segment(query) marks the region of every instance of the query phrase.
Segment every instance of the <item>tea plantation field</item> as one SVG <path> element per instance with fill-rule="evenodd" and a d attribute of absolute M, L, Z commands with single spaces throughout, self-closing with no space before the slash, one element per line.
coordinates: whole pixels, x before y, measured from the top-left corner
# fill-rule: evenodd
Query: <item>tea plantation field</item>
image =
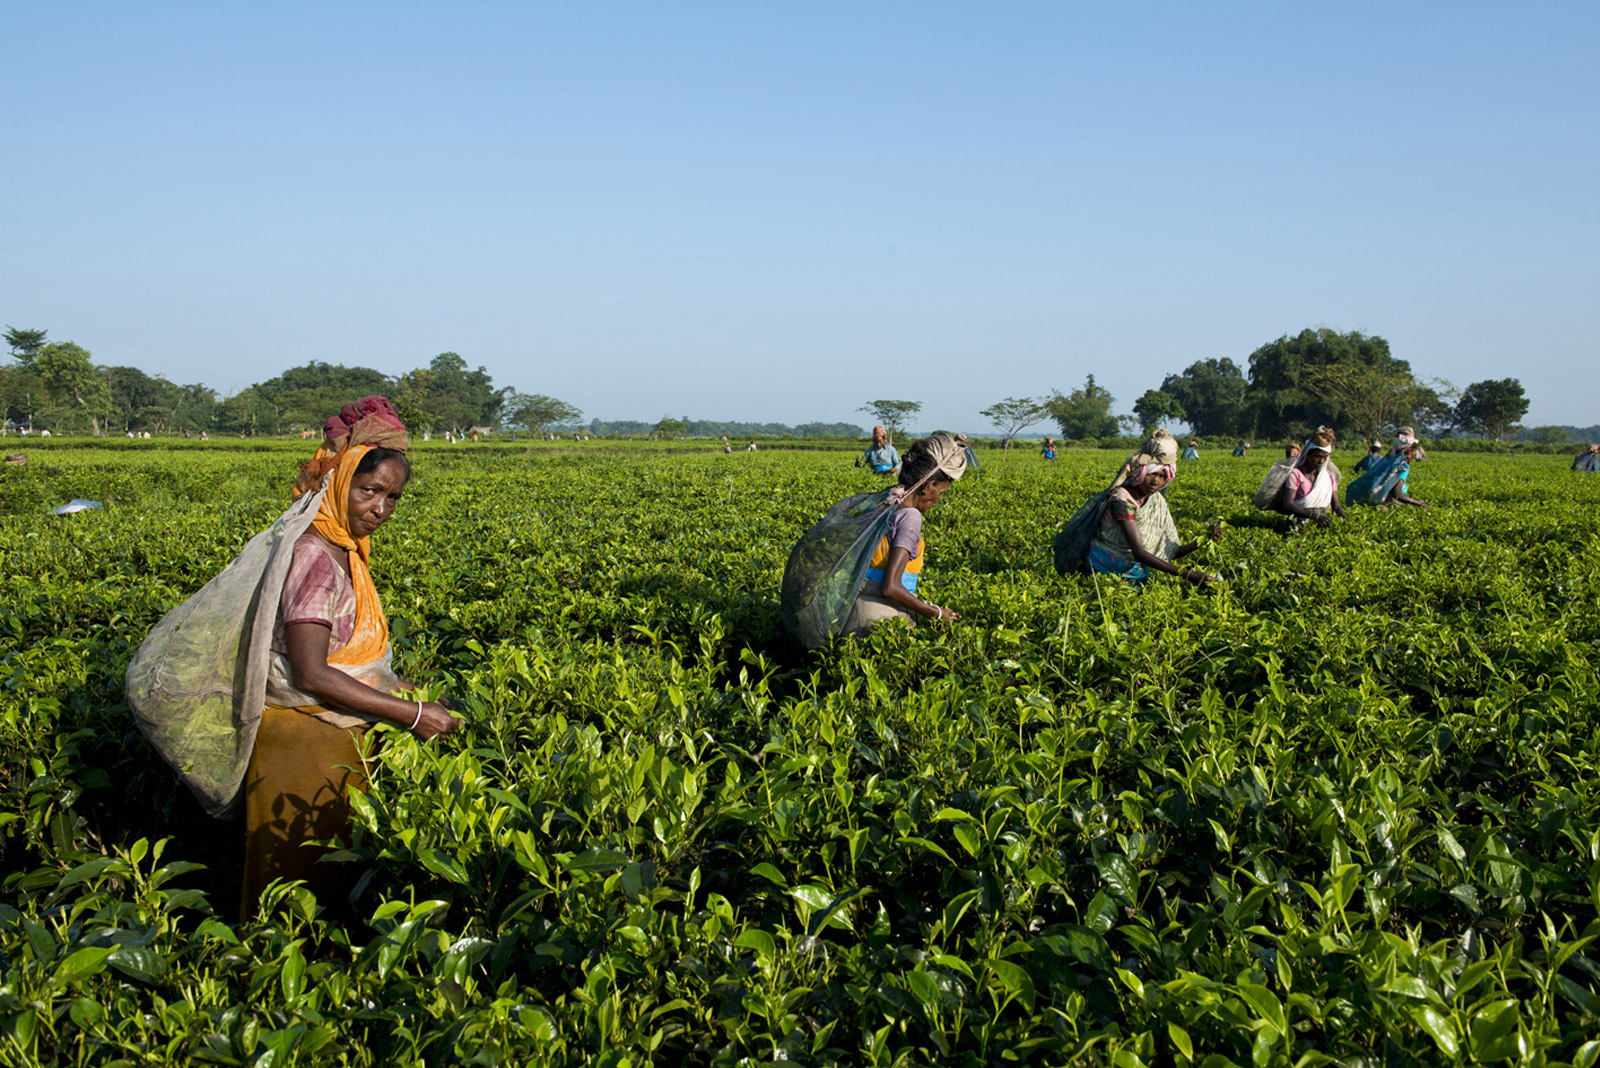
<path fill-rule="evenodd" d="M 1227 580 L 1211 597 L 1158 578 L 1143 594 L 1106 577 L 1059 578 L 1048 565 L 1049 535 L 1116 468 L 1120 454 L 1068 451 L 1057 462 L 991 453 L 928 517 L 925 595 L 964 614 L 960 624 L 896 628 L 810 656 L 783 641 L 775 595 L 789 545 L 833 500 L 874 484 L 840 452 L 714 453 L 696 446 L 421 446 L 406 500 L 374 542 L 373 562 L 403 672 L 457 698 L 468 727 L 436 744 L 391 732 L 348 853 L 366 867 L 356 930 L 324 924 L 308 893 L 283 887 L 268 920 L 235 926 L 240 829 L 209 821 L 135 732 L 121 690 L 124 667 L 149 626 L 208 579 L 282 510 L 303 445 L 207 446 L 29 447 L 29 462 L 0 472 L 0 1063 L 93 1065 L 830 1064 L 1244 1065 L 1593 1064 L 1600 1060 L 1600 674 L 1600 479 L 1568 473 L 1565 458 L 1441 455 L 1415 469 L 1410 490 L 1437 507 L 1372 513 L 1285 540 L 1248 503 L 1270 457 L 1185 462 L 1169 496 L 1185 537 L 1220 519 L 1226 537 L 1193 560 Z M 46 509 L 76 496 L 106 501 L 105 510 L 55 518 Z"/>

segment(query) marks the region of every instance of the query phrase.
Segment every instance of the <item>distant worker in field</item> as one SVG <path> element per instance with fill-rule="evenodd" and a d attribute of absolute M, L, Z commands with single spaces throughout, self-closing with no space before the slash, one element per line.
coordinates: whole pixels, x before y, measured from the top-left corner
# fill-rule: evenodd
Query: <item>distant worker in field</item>
<path fill-rule="evenodd" d="M 156 625 L 128 669 L 128 696 L 141 729 L 215 816 L 243 806 L 246 842 L 240 914 L 251 918 L 268 883 L 275 879 L 302 879 L 331 914 L 344 913 L 360 866 L 317 861 L 330 851 L 312 841 L 349 838 L 349 789 L 363 790 L 374 748 L 367 740 L 368 728 L 383 721 L 427 741 L 459 727 L 446 702 L 419 699 L 412 685 L 394 675 L 387 620 L 369 570 L 369 539 L 392 515 L 409 479 L 408 434 L 387 398 L 367 396 L 328 421 L 326 438 L 294 483 L 296 502 L 215 580 Z"/>
<path fill-rule="evenodd" d="M 1199 542 L 1181 543 L 1163 492 L 1176 473 L 1177 443 L 1165 430 L 1159 430 L 1124 461 L 1111 486 L 1082 505 L 1054 540 L 1055 567 L 1062 573 L 1095 572 L 1120 576 L 1141 586 L 1153 571 L 1169 572 L 1199 587 L 1219 581 L 1215 576 L 1176 564 L 1201 546 Z M 1213 524 L 1209 529 L 1210 540 L 1220 540 L 1221 529 Z"/>
<path fill-rule="evenodd" d="M 863 634 L 888 619 L 900 618 L 915 623 L 917 617 L 954 622 L 960 614 L 918 598 L 917 588 L 926 558 L 922 519 L 966 471 L 966 440 L 943 433 L 914 442 L 908 449 L 892 499 L 900 502 L 873 556 L 843 634 Z"/>
<path fill-rule="evenodd" d="M 1236 458 L 1246 457 L 1249 449 L 1253 447 L 1250 443 L 1240 442 L 1233 451 L 1232 456 Z"/>
<path fill-rule="evenodd" d="M 1052 436 L 1047 435 L 1043 441 L 1040 454 L 1044 460 L 1054 460 L 1056 457 L 1056 445 Z"/>
<path fill-rule="evenodd" d="M 1373 464 L 1358 478 L 1351 483 L 1345 494 L 1345 503 L 1349 505 L 1360 504 L 1385 508 L 1397 503 L 1424 508 L 1431 507 L 1428 503 L 1408 495 L 1408 478 L 1410 467 L 1422 451 L 1412 427 L 1400 427 L 1393 446 L 1389 453 Z"/>
<path fill-rule="evenodd" d="M 1383 446 L 1381 441 L 1375 440 L 1370 443 L 1367 454 L 1352 469 L 1357 476 L 1363 474 L 1382 458 Z"/>
<path fill-rule="evenodd" d="M 1198 442 L 1192 440 L 1182 454 L 1181 459 L 1186 460 L 1195 460 L 1199 459 Z"/>
<path fill-rule="evenodd" d="M 1571 470 L 1591 474 L 1600 473 L 1600 444 L 1591 444 L 1576 457 L 1571 466 Z"/>
<path fill-rule="evenodd" d="M 1276 470 L 1270 471 L 1266 479 L 1282 481 L 1269 507 L 1287 517 L 1279 527 L 1280 533 L 1289 533 L 1308 522 L 1324 528 L 1331 525 L 1333 517 L 1345 518 L 1344 509 L 1338 498 L 1340 472 L 1330 459 L 1337 436 L 1328 427 L 1320 427 L 1306 442 L 1299 456 L 1288 462 L 1287 473 Z"/>
<path fill-rule="evenodd" d="M 751 440 L 747 446 L 745 451 L 750 452 L 754 452 L 758 451 L 757 441 Z"/>
<path fill-rule="evenodd" d="M 965 437 L 940 433 L 913 443 L 907 451 L 895 486 L 841 499 L 796 542 L 789 555 L 782 582 L 781 605 L 784 624 L 792 638 L 807 648 L 818 648 L 842 634 L 863 635 L 885 620 L 926 618 L 954 621 L 960 614 L 921 599 L 917 592 L 925 558 L 922 518 L 967 470 L 969 453 Z"/>
<path fill-rule="evenodd" d="M 901 468 L 901 459 L 896 449 L 889 441 L 885 428 L 880 425 L 872 428 L 872 444 L 855 461 L 856 467 L 867 466 L 875 473 L 884 474 L 898 473 Z"/>

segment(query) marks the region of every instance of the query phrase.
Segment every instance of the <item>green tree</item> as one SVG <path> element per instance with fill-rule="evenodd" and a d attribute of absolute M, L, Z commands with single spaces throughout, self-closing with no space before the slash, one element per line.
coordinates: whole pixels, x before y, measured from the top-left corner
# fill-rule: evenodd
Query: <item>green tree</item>
<path fill-rule="evenodd" d="M 39 377 L 49 395 L 60 403 L 75 405 L 79 412 L 87 417 L 91 433 L 100 436 L 102 423 L 111 412 L 111 395 L 106 383 L 92 363 L 89 352 L 72 341 L 44 344 L 32 358 L 31 368 Z"/>
<path fill-rule="evenodd" d="M 1133 406 L 1133 410 L 1142 430 L 1148 433 L 1165 423 L 1187 421 L 1184 406 L 1173 396 L 1160 390 L 1147 390 Z"/>
<path fill-rule="evenodd" d="M 256 384 L 252 388 L 275 407 L 284 425 L 301 424 L 319 427 L 346 404 L 366 395 L 389 395 L 396 384 L 380 371 L 364 367 L 350 367 L 318 361 L 291 368 L 274 378 Z"/>
<path fill-rule="evenodd" d="M 1537 446 L 1546 447 L 1561 445 L 1576 445 L 1570 428 L 1564 426 L 1546 425 L 1532 428 L 1519 435 L 1521 439 Z"/>
<path fill-rule="evenodd" d="M 278 433 L 283 426 L 279 411 L 265 395 L 250 387 L 223 400 L 217 409 L 216 424 L 220 430 L 245 436 L 271 435 Z"/>
<path fill-rule="evenodd" d="M 0 417 L 9 423 L 20 426 L 31 426 L 36 409 L 47 393 L 37 374 L 19 364 L 0 368 Z"/>
<path fill-rule="evenodd" d="M 1500 380 L 1486 380 L 1470 384 L 1460 397 L 1454 412 L 1454 425 L 1466 432 L 1501 440 L 1527 412 L 1529 404 L 1520 381 L 1513 377 Z"/>
<path fill-rule="evenodd" d="M 1166 375 L 1158 391 L 1173 398 L 1182 409 L 1182 419 L 1196 436 L 1222 437 L 1252 430 L 1243 407 L 1247 385 L 1244 374 L 1232 360 L 1225 358 L 1195 361 L 1179 375 Z"/>
<path fill-rule="evenodd" d="M 688 420 L 675 417 L 665 413 L 655 426 L 652 432 L 662 439 L 673 437 L 683 434 L 687 428 Z"/>
<path fill-rule="evenodd" d="M 139 369 L 131 367 L 106 367 L 101 371 L 110 393 L 113 419 L 126 430 L 149 430 L 161 434 L 170 426 L 182 399 L 182 389 L 160 376 L 149 376 Z"/>
<path fill-rule="evenodd" d="M 1009 450 L 1013 439 L 1019 433 L 1049 417 L 1049 412 L 1044 403 L 1033 398 L 1016 398 L 1008 397 L 979 412 L 1003 433 L 1005 450 Z"/>
<path fill-rule="evenodd" d="M 1329 365 L 1348 365 L 1390 374 L 1410 374 L 1409 364 L 1392 356 L 1386 339 L 1357 332 L 1343 333 L 1324 328 L 1316 330 L 1307 329 L 1292 338 L 1286 335 L 1257 349 L 1249 358 L 1249 384 L 1244 397 L 1255 431 L 1266 435 L 1299 434 L 1324 423 L 1344 435 L 1360 431 L 1352 415 L 1330 412 L 1326 401 L 1310 389 L 1311 382 Z"/>
<path fill-rule="evenodd" d="M 1122 422 L 1109 411 L 1115 398 L 1106 390 L 1096 384 L 1094 376 L 1089 374 L 1084 386 L 1065 395 L 1055 390 L 1045 402 L 1050 415 L 1057 423 L 1064 438 L 1069 440 L 1110 437 L 1118 434 Z"/>
<path fill-rule="evenodd" d="M 202 384 L 189 384 L 175 387 L 174 407 L 169 423 L 170 428 L 176 431 L 185 431 L 195 434 L 216 429 L 216 417 L 221 401 L 216 391 Z"/>
<path fill-rule="evenodd" d="M 3 336 L 10 349 L 10 354 L 24 370 L 29 370 L 32 362 L 46 342 L 47 330 L 41 329 L 24 329 L 12 327 L 8 325 Z"/>
<path fill-rule="evenodd" d="M 542 435 L 550 425 L 556 423 L 576 423 L 581 419 L 582 411 L 568 403 L 547 395 L 512 392 L 507 395 L 500 413 L 502 424 L 509 427 L 526 429 Z"/>
<path fill-rule="evenodd" d="M 891 441 L 899 437 L 909 420 L 919 414 L 923 405 L 918 401 L 880 399 L 868 402 L 857 410 L 871 414 L 877 423 L 885 427 Z"/>
<path fill-rule="evenodd" d="M 1352 363 L 1334 363 L 1307 369 L 1302 380 L 1306 389 L 1325 402 L 1329 416 L 1327 423 L 1344 425 L 1361 433 L 1366 440 L 1383 438 L 1387 432 L 1401 425 L 1427 425 L 1438 417 L 1441 405 L 1439 387 L 1448 388 L 1448 384 L 1422 382 L 1413 377 L 1408 369 L 1381 368 Z"/>

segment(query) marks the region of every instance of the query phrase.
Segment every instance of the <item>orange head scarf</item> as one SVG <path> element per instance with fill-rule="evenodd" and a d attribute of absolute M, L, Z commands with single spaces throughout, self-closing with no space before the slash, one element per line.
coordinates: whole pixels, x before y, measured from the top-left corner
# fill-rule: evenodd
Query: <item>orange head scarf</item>
<path fill-rule="evenodd" d="M 351 485 L 360 462 L 372 449 L 372 445 L 355 445 L 342 451 L 312 525 L 318 534 L 333 544 L 350 551 L 349 560 L 352 584 L 356 601 L 355 626 L 349 644 L 329 655 L 328 662 L 357 665 L 370 663 L 383 655 L 389 646 L 389 630 L 384 612 L 367 563 L 370 553 L 370 541 L 367 537 L 355 538 L 349 529 L 348 506 Z"/>

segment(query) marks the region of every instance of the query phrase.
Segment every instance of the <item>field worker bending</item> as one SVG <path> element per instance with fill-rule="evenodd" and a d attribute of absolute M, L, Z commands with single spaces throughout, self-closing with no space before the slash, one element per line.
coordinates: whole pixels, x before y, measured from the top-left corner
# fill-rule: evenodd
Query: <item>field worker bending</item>
<path fill-rule="evenodd" d="M 325 440 L 294 482 L 296 501 L 271 530 L 252 541 L 229 568 L 155 627 L 128 669 L 128 694 L 141 728 L 215 816 L 243 808 L 246 840 L 240 914 L 253 916 L 263 889 L 274 879 L 302 880 L 334 914 L 346 911 L 356 872 L 353 865 L 316 862 L 329 851 L 308 841 L 349 838 L 349 789 L 363 789 L 372 746 L 364 744 L 369 726 L 385 722 L 427 741 L 458 727 L 445 702 L 419 701 L 393 672 L 388 623 L 369 570 L 370 537 L 392 516 L 409 479 L 408 435 L 388 399 L 367 396 L 327 422 Z M 222 688 L 221 709 L 214 708 L 217 675 L 187 669 L 183 660 L 205 661 L 210 605 L 232 598 L 234 616 L 247 618 L 244 633 L 212 644 L 211 661 L 240 675 Z"/>
<path fill-rule="evenodd" d="M 954 622 L 960 614 L 921 599 L 916 592 L 925 561 L 924 516 L 965 472 L 967 464 L 965 439 L 942 433 L 914 442 L 907 450 L 897 485 L 890 496 L 900 504 L 890 520 L 888 531 L 877 546 L 843 634 L 864 634 L 883 621 L 899 618 L 915 623 L 917 617 Z"/>
<path fill-rule="evenodd" d="M 1398 503 L 1424 508 L 1431 507 L 1428 503 L 1408 495 L 1408 477 L 1411 463 L 1418 458 L 1421 448 L 1412 427 L 1400 427 L 1391 451 L 1371 466 L 1358 478 L 1352 482 L 1346 491 L 1345 500 L 1346 505 L 1361 504 L 1385 508 Z"/>
<path fill-rule="evenodd" d="M 1148 580 L 1151 570 L 1174 574 L 1198 587 L 1218 581 L 1216 577 L 1197 570 L 1184 568 L 1175 563 L 1198 549 L 1199 542 L 1181 543 L 1163 491 L 1176 473 L 1176 441 L 1160 430 L 1126 461 L 1095 515 L 1086 517 L 1094 536 L 1087 549 L 1087 566 L 1090 571 L 1120 576 L 1139 586 Z M 1220 540 L 1221 530 L 1213 524 L 1208 532 L 1212 541 Z"/>
<path fill-rule="evenodd" d="M 1056 445 L 1052 436 L 1047 435 L 1043 441 L 1040 453 L 1045 460 L 1054 460 L 1056 457 Z"/>
<path fill-rule="evenodd" d="M 1197 460 L 1199 457 L 1198 446 L 1198 442 L 1192 440 L 1182 454 L 1181 459 L 1186 460 Z"/>
<path fill-rule="evenodd" d="M 1248 443 L 1240 441 L 1233 451 L 1232 456 L 1236 458 L 1242 458 L 1247 456 L 1248 451 L 1252 446 Z"/>
<path fill-rule="evenodd" d="M 1330 461 L 1336 436 L 1328 427 L 1320 427 L 1307 441 L 1290 469 L 1272 508 L 1288 517 L 1279 528 L 1281 533 L 1289 533 L 1308 521 L 1326 529 L 1332 523 L 1332 516 L 1345 519 L 1345 512 L 1338 498 L 1339 471 Z"/>
<path fill-rule="evenodd" d="M 1363 474 L 1382 458 L 1383 452 L 1383 446 L 1381 441 L 1375 440 L 1370 443 L 1368 453 L 1354 466 L 1354 473 L 1359 476 Z"/>
<path fill-rule="evenodd" d="M 898 473 L 901 468 L 901 459 L 893 445 L 889 443 L 885 428 L 880 425 L 873 427 L 871 446 L 855 460 L 856 467 L 867 466 L 875 473 L 884 474 Z"/>
<path fill-rule="evenodd" d="M 1594 474 L 1600 471 L 1600 444 L 1591 444 L 1575 458 L 1571 466 L 1571 470 L 1579 472 Z"/>

